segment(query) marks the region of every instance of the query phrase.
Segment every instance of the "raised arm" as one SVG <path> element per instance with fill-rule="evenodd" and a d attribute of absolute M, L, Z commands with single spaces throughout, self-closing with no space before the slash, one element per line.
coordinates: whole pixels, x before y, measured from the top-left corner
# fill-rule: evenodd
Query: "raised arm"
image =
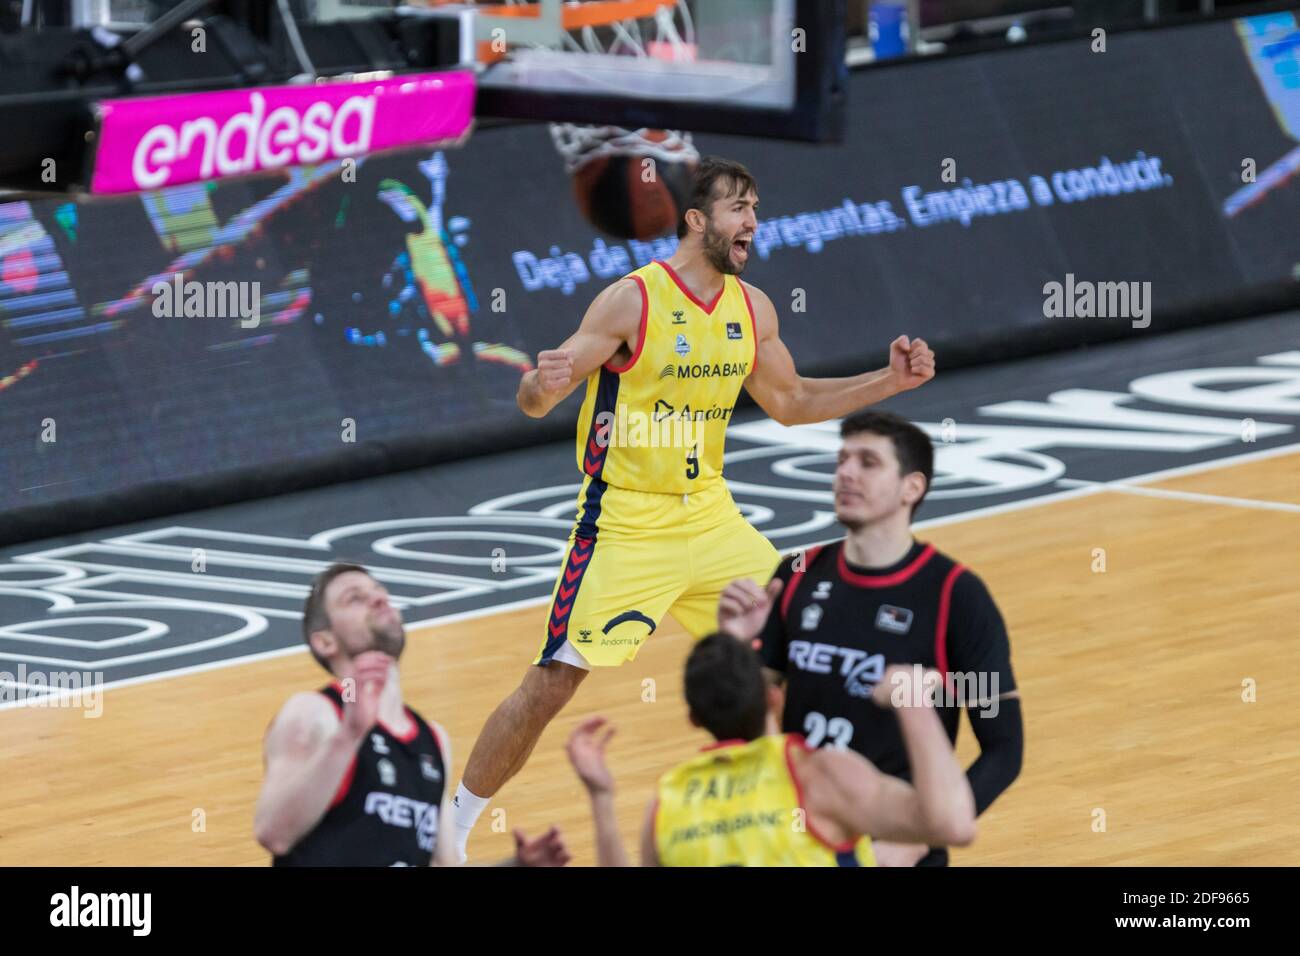
<path fill-rule="evenodd" d="M 588 309 L 577 331 L 556 349 L 539 352 L 537 368 L 522 376 L 516 401 L 524 413 L 536 419 L 545 416 L 595 370 L 612 359 L 618 365 L 624 365 L 635 357 L 643 340 L 646 302 L 639 280 L 627 278 L 608 286 L 597 296 Z"/>
<path fill-rule="evenodd" d="M 839 417 L 922 384 L 934 376 L 934 354 L 923 340 L 901 335 L 891 343 L 889 365 L 881 369 L 846 378 L 809 378 L 799 375 L 789 352 L 780 337 L 776 310 L 768 295 L 746 282 L 745 287 L 754 310 L 758 342 L 755 368 L 744 384 L 749 394 L 770 417 L 785 426 L 820 422 Z"/>
<path fill-rule="evenodd" d="M 302 692 L 289 699 L 275 719 L 264 740 L 265 775 L 255 812 L 254 834 L 259 844 L 275 856 L 284 855 L 319 822 L 326 812 L 364 736 L 340 721 L 330 702 L 319 694 Z"/>
<path fill-rule="evenodd" d="M 869 761 L 853 751 L 827 748 L 808 756 L 807 762 L 817 783 L 808 809 L 811 814 L 829 816 L 846 836 L 865 835 L 884 840 L 940 846 L 965 846 L 974 840 L 976 829 L 972 791 L 931 702 L 917 703 L 913 693 L 914 672 L 911 668 L 890 667 L 872 697 L 878 704 L 895 708 L 906 746 L 913 785 L 880 772 Z"/>
<path fill-rule="evenodd" d="M 346 700 L 341 721 L 332 704 L 318 693 L 301 693 L 290 697 L 268 731 L 264 743 L 265 777 L 255 812 L 254 833 L 258 842 L 273 855 L 284 855 L 322 819 L 367 733 L 377 720 L 380 696 L 386 683 L 392 658 L 373 650 L 359 655 L 354 662 L 355 700 Z"/>
<path fill-rule="evenodd" d="M 614 804 L 614 782 L 605 760 L 605 749 L 614 732 L 614 727 L 607 727 L 606 718 L 596 716 L 585 719 L 575 729 L 566 746 L 566 752 L 572 765 L 588 791 L 591 801 L 597 848 L 597 865 L 604 867 L 625 867 L 631 865 L 618 830 Z"/>

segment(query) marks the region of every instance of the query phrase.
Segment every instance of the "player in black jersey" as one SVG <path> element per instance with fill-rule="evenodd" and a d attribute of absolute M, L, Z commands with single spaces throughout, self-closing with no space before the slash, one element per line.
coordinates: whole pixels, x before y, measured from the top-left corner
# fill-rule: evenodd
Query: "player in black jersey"
<path fill-rule="evenodd" d="M 335 563 L 315 577 L 304 608 L 303 633 L 313 657 L 334 676 L 334 682 L 317 692 L 294 694 L 269 727 L 264 741 L 265 777 L 256 810 L 255 837 L 279 866 L 400 866 L 457 864 L 451 839 L 439 839 L 440 823 L 449 819 L 451 758 L 445 731 L 402 703 L 398 662 L 406 641 L 400 613 L 389 603 L 387 590 L 361 566 Z M 555 827 L 533 842 L 515 830 L 516 856 L 505 864 L 562 865 L 570 858 Z"/>
<path fill-rule="evenodd" d="M 906 752 L 895 721 L 870 703 L 871 693 L 887 666 L 912 664 L 934 669 L 947 678 L 940 716 L 950 739 L 956 741 L 961 706 L 966 708 L 982 754 L 967 771 L 979 814 L 1017 778 L 1022 763 L 1023 725 L 1004 621 L 982 581 L 965 567 L 911 536 L 912 515 L 929 488 L 933 472 L 933 447 L 926 433 L 895 414 L 869 409 L 842 420 L 842 445 L 833 484 L 837 519 L 849 530 L 846 539 L 786 557 L 765 590 L 745 579 L 726 588 L 719 604 L 719 629 L 756 645 L 773 678 L 787 684 L 782 731 L 803 733 L 810 745 L 850 747 L 884 771 L 908 779 Z M 876 856 L 881 865 L 947 865 L 947 849 L 876 842 Z"/>

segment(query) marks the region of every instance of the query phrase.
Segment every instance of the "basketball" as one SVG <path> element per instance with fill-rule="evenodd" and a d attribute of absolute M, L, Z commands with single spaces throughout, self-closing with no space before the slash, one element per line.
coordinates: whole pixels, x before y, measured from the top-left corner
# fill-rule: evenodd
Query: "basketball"
<path fill-rule="evenodd" d="M 662 130 L 643 130 L 639 135 L 647 143 L 659 147 L 653 152 L 642 152 L 636 145 L 604 151 L 581 164 L 572 174 L 574 197 L 584 218 L 601 231 L 615 238 L 646 240 L 674 232 L 689 193 L 691 180 L 696 165 L 694 150 L 671 151 L 675 135 Z"/>

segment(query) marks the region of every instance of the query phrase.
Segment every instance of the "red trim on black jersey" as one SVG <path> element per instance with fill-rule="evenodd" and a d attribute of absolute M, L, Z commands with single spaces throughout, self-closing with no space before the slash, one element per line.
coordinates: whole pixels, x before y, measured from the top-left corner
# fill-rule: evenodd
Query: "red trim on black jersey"
<path fill-rule="evenodd" d="M 614 366 L 611 361 L 605 363 L 604 367 L 609 371 L 618 374 L 626 373 L 634 366 L 642 352 L 647 337 L 649 296 L 643 280 L 637 274 L 630 277 L 635 281 L 641 292 L 642 304 L 637 343 L 636 347 L 629 361 L 622 366 Z"/>
<path fill-rule="evenodd" d="M 408 734 L 404 736 L 398 733 L 382 720 L 377 721 L 380 726 L 396 739 L 403 743 L 409 743 L 415 739 L 419 732 L 419 721 L 409 707 L 404 706 L 404 710 L 407 714 L 410 721 L 410 730 Z M 435 741 L 438 739 L 435 733 Z"/>
<path fill-rule="evenodd" d="M 667 262 L 660 260 L 654 260 L 663 268 L 685 296 L 707 314 L 712 314 L 726 289 L 725 277 L 721 288 L 710 304 L 706 304 L 691 291 Z"/>
<path fill-rule="evenodd" d="M 377 725 L 381 727 L 393 737 L 403 743 L 410 743 L 418 734 L 420 721 L 409 707 L 404 705 L 403 709 L 411 721 L 411 730 L 404 736 L 399 734 L 381 719 L 376 721 Z M 324 695 L 336 709 L 340 720 L 343 720 L 343 710 L 341 704 L 328 695 Z M 344 689 L 341 682 L 336 681 L 328 686 L 337 692 L 341 699 Z"/>
<path fill-rule="evenodd" d="M 352 785 L 354 779 L 357 761 L 355 754 L 350 762 L 337 790 L 329 805 L 330 810 L 341 804 L 346 797 Z"/>
<path fill-rule="evenodd" d="M 780 617 L 783 622 L 787 621 L 788 609 L 802 577 L 815 561 L 823 547 L 819 545 L 804 551 L 804 570 L 792 573 L 790 580 L 785 584 L 780 607 Z"/>
<path fill-rule="evenodd" d="M 957 577 L 967 569 L 958 563 L 948 573 L 942 586 L 936 627 L 935 642 L 935 657 L 937 669 L 947 684 L 948 678 L 948 664 L 947 657 L 946 636 L 952 593 Z"/>
<path fill-rule="evenodd" d="M 878 588 L 891 587 L 905 582 L 917 573 L 936 553 L 934 546 L 927 544 L 920 554 L 909 565 L 894 573 L 886 575 L 864 574 L 852 571 L 848 566 L 845 556 L 845 550 L 841 542 L 837 562 L 840 576 L 845 582 L 857 587 L 870 588 Z"/>
<path fill-rule="evenodd" d="M 807 831 L 815 839 L 836 854 L 850 851 L 855 847 L 857 840 L 853 839 L 837 845 L 826 839 L 816 828 L 805 801 L 803 786 L 795 769 L 791 755 L 792 748 L 797 747 L 808 753 L 815 752 L 807 745 L 803 736 L 796 733 L 785 734 L 785 756 L 788 771 L 796 792 L 796 798 L 799 806 L 804 812 Z"/>
<path fill-rule="evenodd" d="M 344 800 L 352 784 L 355 774 L 357 756 L 355 752 L 352 758 L 336 792 L 329 805 L 329 809 L 336 807 Z M 343 719 L 343 709 L 342 704 L 329 695 L 322 692 L 322 696 L 326 698 L 336 710 L 340 723 Z M 343 689 L 341 683 L 335 682 L 330 685 L 342 697 Z"/>

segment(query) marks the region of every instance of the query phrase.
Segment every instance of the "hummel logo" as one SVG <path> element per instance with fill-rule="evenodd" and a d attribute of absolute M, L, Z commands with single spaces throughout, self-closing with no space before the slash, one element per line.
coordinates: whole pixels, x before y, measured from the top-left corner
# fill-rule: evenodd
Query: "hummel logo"
<path fill-rule="evenodd" d="M 580 629 L 579 634 L 578 643 L 591 643 L 591 630 L 587 629 Z"/>
<path fill-rule="evenodd" d="M 673 319 L 672 324 L 685 324 L 684 311 L 673 311 Z"/>

